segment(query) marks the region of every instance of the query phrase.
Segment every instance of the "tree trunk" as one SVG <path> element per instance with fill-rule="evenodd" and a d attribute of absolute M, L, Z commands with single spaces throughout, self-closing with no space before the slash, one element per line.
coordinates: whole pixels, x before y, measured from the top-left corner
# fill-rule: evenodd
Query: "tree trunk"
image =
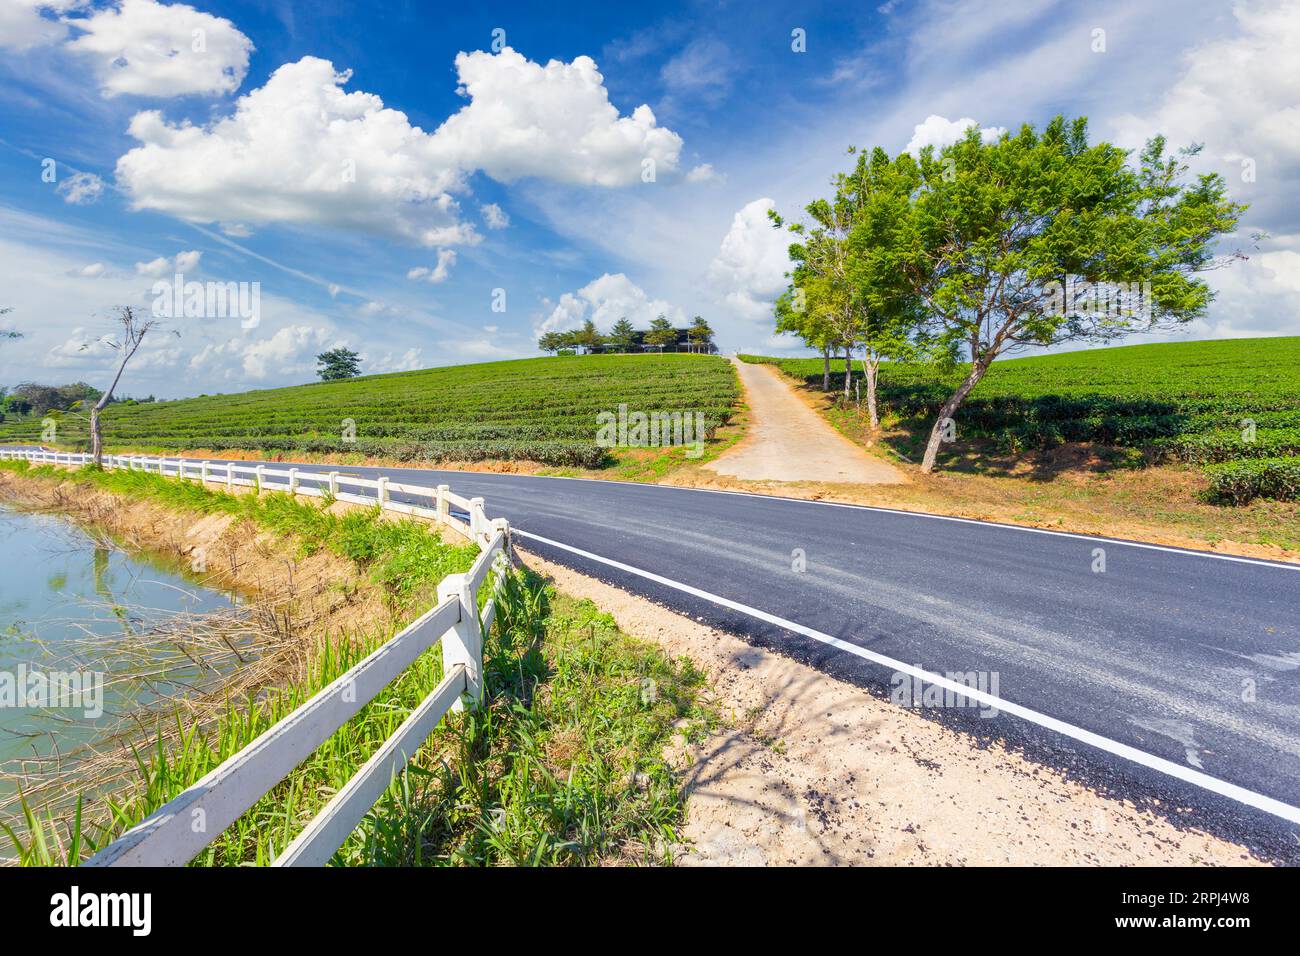
<path fill-rule="evenodd" d="M 973 362 L 971 371 L 967 378 L 943 404 L 929 437 L 921 467 L 922 473 L 931 473 L 934 467 L 945 421 L 951 419 L 960 405 L 982 377 L 988 367 L 987 362 L 983 364 Z"/>
<path fill-rule="evenodd" d="M 92 407 L 90 413 L 91 451 L 94 467 L 102 467 L 102 440 L 100 422 L 100 407 L 98 403 Z"/>
<path fill-rule="evenodd" d="M 846 403 L 849 399 L 852 381 L 852 368 L 851 351 L 850 347 L 846 345 L 844 350 L 845 372 L 844 399 Z"/>
<path fill-rule="evenodd" d="M 830 377 L 831 373 L 830 358 L 830 350 L 828 346 L 823 346 L 822 351 L 824 363 L 823 376 L 823 390 L 829 393 L 830 387 Z"/>
<path fill-rule="evenodd" d="M 870 424 L 873 431 L 879 430 L 879 420 L 877 400 L 877 384 L 880 359 L 878 354 L 874 355 L 868 349 L 862 360 L 863 369 L 867 384 L 867 402 Z"/>

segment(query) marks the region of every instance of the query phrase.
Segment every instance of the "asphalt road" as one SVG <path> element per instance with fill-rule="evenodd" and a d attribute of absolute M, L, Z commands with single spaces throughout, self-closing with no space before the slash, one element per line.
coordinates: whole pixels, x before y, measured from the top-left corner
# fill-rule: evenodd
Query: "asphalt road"
<path fill-rule="evenodd" d="M 484 497 L 489 517 L 505 517 L 535 552 L 793 656 L 881 695 L 897 694 L 902 677 L 891 661 L 939 674 L 975 672 L 983 687 L 1006 703 L 994 716 L 982 705 L 921 708 L 923 713 L 985 740 L 1001 740 L 1098 787 L 1152 806 L 1156 811 L 1249 844 L 1281 860 L 1300 862 L 1300 710 L 1300 565 L 1227 558 L 1153 546 L 854 506 L 626 483 L 415 469 L 345 468 L 346 473 L 431 485 L 447 483 L 460 495 Z"/>

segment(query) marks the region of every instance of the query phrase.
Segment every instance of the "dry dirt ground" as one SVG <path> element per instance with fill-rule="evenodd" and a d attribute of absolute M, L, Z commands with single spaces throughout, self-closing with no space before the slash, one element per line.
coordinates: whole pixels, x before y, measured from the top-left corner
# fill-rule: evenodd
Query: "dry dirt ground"
<path fill-rule="evenodd" d="M 689 657 L 709 673 L 727 726 L 697 747 L 681 743 L 676 757 L 686 780 L 688 820 L 678 862 L 687 865 L 802 865 L 827 864 L 932 865 L 1258 865 L 1248 849 L 1196 830 L 1183 830 L 1127 801 L 1104 796 L 995 745 L 983 750 L 959 733 L 802 664 L 759 648 L 616 588 L 520 550 L 525 563 L 569 594 L 591 599 L 628 633 L 658 642 L 670 655 Z"/>
<path fill-rule="evenodd" d="M 840 484 L 894 484 L 908 480 L 898 468 L 878 457 L 866 453 L 838 432 L 794 393 L 770 366 L 744 363 L 733 359 L 751 415 L 750 431 L 740 443 L 703 467 L 719 474 L 746 481 L 811 481 Z"/>

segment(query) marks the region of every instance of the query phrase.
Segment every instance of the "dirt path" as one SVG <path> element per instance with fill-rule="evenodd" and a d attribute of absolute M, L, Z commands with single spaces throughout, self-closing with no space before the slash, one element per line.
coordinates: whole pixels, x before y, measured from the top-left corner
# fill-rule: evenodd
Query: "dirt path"
<path fill-rule="evenodd" d="M 750 481 L 814 482 L 856 484 L 892 484 L 907 481 L 901 471 L 885 461 L 868 454 L 841 435 L 795 395 L 774 369 L 766 365 L 745 363 L 732 359 L 745 391 L 752 418 L 750 436 L 704 467 L 719 474 Z"/>

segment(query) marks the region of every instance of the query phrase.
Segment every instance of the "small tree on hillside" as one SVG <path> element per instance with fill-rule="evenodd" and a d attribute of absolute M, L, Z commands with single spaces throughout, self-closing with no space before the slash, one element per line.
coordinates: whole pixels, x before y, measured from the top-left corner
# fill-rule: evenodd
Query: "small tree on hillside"
<path fill-rule="evenodd" d="M 587 319 L 580 328 L 570 333 L 572 344 L 583 349 L 588 354 L 604 342 L 604 338 L 597 328 L 592 319 Z"/>
<path fill-rule="evenodd" d="M 621 317 L 613 326 L 607 340 L 620 351 L 629 352 L 633 348 L 635 340 L 635 329 L 630 321 L 625 317 Z"/>
<path fill-rule="evenodd" d="M 127 365 L 136 353 L 148 333 L 158 326 L 157 320 L 140 318 L 133 306 L 118 306 L 115 311 L 115 320 L 120 327 L 119 334 L 106 336 L 99 340 L 101 344 L 116 350 L 120 357 L 117 370 L 111 383 L 90 409 L 89 426 L 91 438 L 91 453 L 94 465 L 98 467 L 102 465 L 103 444 L 101 430 L 101 413 L 112 400 L 114 391 L 119 383 Z M 82 344 L 81 350 L 89 348 L 89 344 Z"/>
<path fill-rule="evenodd" d="M 540 336 L 538 343 L 539 350 L 549 353 L 553 353 L 564 347 L 566 343 L 560 333 L 553 331 L 549 331 Z"/>
<path fill-rule="evenodd" d="M 1028 123 L 1017 133 L 987 144 L 973 126 L 960 141 L 937 152 L 925 147 L 918 162 L 905 154 L 879 170 L 894 186 L 880 191 L 856 226 L 863 278 L 879 296 L 917 297 L 926 307 L 928 330 L 940 348 L 964 347 L 972 363 L 968 375 L 942 405 L 927 444 L 921 470 L 931 472 L 951 418 L 997 357 L 1013 349 L 1076 341 L 1105 342 L 1132 333 L 1181 325 L 1203 314 L 1213 295 L 1205 282 L 1193 274 L 1226 262 L 1212 253 L 1216 238 L 1234 229 L 1245 206 L 1229 201 L 1222 177 L 1208 173 L 1187 184 L 1185 160 L 1167 154 L 1163 137 L 1152 139 L 1131 167 L 1127 152 L 1106 143 L 1088 145 L 1086 118 L 1068 122 L 1058 115 L 1040 134 Z"/>
<path fill-rule="evenodd" d="M 702 316 L 696 315 L 693 319 L 692 323 L 688 330 L 688 340 L 701 351 L 707 351 L 707 347 L 712 341 L 714 333 L 710 326 Z"/>
<path fill-rule="evenodd" d="M 317 371 L 319 378 L 323 381 L 334 381 L 346 379 L 358 376 L 361 370 L 359 353 L 345 347 L 338 347 L 317 355 L 318 367 Z"/>
<path fill-rule="evenodd" d="M 675 344 L 677 340 L 677 333 L 672 324 L 662 312 L 651 323 L 650 328 L 645 335 L 644 340 L 647 345 L 656 347 L 662 352 L 665 347 Z"/>

